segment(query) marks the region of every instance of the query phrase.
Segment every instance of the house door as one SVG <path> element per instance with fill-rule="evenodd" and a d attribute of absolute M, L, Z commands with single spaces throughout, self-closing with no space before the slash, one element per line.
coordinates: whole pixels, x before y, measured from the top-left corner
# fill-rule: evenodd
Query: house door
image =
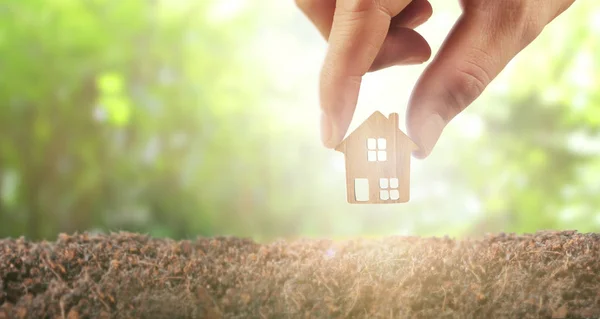
<path fill-rule="evenodd" d="M 355 197 L 356 201 L 369 201 L 369 180 L 366 178 L 356 178 L 354 181 L 354 189 Z"/>

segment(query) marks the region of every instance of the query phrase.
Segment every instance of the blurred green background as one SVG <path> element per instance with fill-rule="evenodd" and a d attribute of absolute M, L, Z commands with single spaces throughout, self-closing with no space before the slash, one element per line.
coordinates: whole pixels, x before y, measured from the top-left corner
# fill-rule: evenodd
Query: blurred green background
<path fill-rule="evenodd" d="M 327 45 L 291 0 L 145 0 L 1 0 L 0 5 L 0 237 L 24 235 L 32 239 L 54 239 L 58 232 L 127 230 L 177 238 L 224 235 L 247 236 L 263 242 L 277 238 L 404 235 L 473 236 L 488 232 L 531 232 L 540 229 L 600 230 L 600 23 L 600 8 L 591 1 L 580 1 L 545 29 L 541 36 L 506 68 L 479 100 L 450 124 L 430 158 L 413 161 L 411 201 L 404 205 L 356 206 L 346 204 L 343 155 L 323 148 L 319 142 L 318 74 Z M 351 131 L 375 110 L 404 114 L 411 89 L 425 65 L 393 68 L 367 75 Z M 457 1 L 432 0 L 435 16 L 419 29 L 436 52 L 460 12 Z"/>

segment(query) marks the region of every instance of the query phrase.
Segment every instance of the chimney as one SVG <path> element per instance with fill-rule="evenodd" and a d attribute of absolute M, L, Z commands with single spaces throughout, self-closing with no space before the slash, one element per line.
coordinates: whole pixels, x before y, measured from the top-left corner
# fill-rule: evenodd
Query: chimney
<path fill-rule="evenodd" d="M 391 113 L 389 116 L 389 118 L 393 124 L 395 129 L 399 129 L 399 114 L 397 113 Z"/>

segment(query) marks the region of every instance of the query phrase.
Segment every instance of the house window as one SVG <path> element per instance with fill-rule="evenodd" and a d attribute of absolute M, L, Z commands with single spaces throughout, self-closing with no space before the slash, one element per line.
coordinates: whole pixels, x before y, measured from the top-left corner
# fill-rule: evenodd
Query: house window
<path fill-rule="evenodd" d="M 355 197 L 356 201 L 368 201 L 369 199 L 369 180 L 366 178 L 356 178 L 354 181 L 354 187 Z"/>
<path fill-rule="evenodd" d="M 399 186 L 398 178 L 380 178 L 380 199 L 385 201 L 388 200 L 398 200 L 400 195 L 398 190 Z"/>
<path fill-rule="evenodd" d="M 385 138 L 367 138 L 368 156 L 368 161 L 372 162 L 377 161 L 387 161 L 387 153 L 386 149 L 387 145 Z"/>

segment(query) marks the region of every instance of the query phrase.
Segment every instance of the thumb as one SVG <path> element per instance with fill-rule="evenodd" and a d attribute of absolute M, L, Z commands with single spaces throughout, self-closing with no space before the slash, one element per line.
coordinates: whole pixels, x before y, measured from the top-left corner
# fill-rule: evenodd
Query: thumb
<path fill-rule="evenodd" d="M 542 27 L 524 21 L 528 15 L 505 14 L 507 10 L 495 8 L 485 11 L 466 8 L 435 58 L 419 79 L 411 96 L 407 112 L 407 132 L 420 148 L 413 155 L 418 158 L 425 158 L 430 154 L 446 125 L 478 97 L 496 76 L 504 69 L 508 62 L 538 35 Z"/>
<path fill-rule="evenodd" d="M 337 0 L 331 31 L 329 38 L 329 45 L 320 78 L 320 99 L 322 111 L 321 131 L 323 144 L 329 148 L 334 148 L 343 138 L 354 114 L 363 77 L 371 68 L 381 49 L 387 37 L 392 17 L 399 13 L 409 4 L 411 0 L 389 1 L 357 0 Z M 389 56 L 406 50 L 390 47 L 387 51 Z M 383 59 L 384 66 L 395 61 Z"/>

